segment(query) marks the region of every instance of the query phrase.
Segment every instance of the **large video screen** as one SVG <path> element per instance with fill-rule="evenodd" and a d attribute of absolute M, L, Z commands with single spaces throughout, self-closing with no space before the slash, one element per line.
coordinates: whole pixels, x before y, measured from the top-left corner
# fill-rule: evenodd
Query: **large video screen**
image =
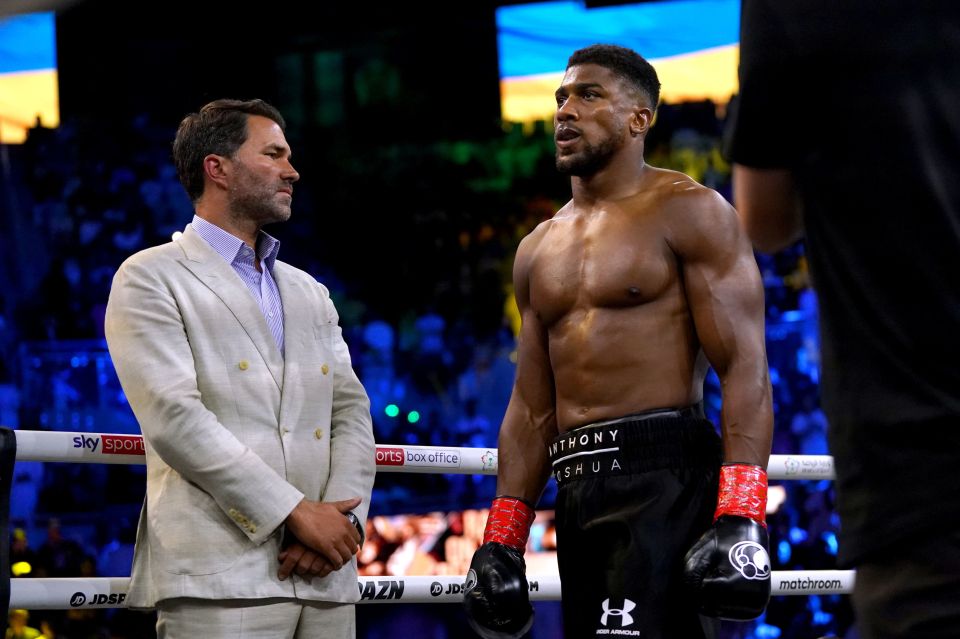
<path fill-rule="evenodd" d="M 59 125 L 59 99 L 56 57 L 55 14 L 51 12 L 24 14 L 0 19 L 0 143 L 22 143 L 26 138 L 27 130 L 39 124 L 50 129 Z"/>
<path fill-rule="evenodd" d="M 555 108 L 554 92 L 561 81 L 568 57 L 577 49 L 596 43 L 616 44 L 632 48 L 649 60 L 655 67 L 662 84 L 662 101 L 669 103 L 709 99 L 724 105 L 736 90 L 739 53 L 739 0 L 672 0 L 587 8 L 583 1 L 565 0 L 499 7 L 496 12 L 502 117 L 507 122 L 527 122 L 552 119 Z"/>

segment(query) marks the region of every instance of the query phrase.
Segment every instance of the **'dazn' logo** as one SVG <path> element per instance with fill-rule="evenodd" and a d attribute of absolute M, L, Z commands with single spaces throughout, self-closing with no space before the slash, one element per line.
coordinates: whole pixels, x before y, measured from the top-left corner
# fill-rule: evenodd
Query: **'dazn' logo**
<path fill-rule="evenodd" d="M 358 584 L 361 600 L 380 600 L 401 599 L 404 591 L 404 580 L 369 580 Z"/>

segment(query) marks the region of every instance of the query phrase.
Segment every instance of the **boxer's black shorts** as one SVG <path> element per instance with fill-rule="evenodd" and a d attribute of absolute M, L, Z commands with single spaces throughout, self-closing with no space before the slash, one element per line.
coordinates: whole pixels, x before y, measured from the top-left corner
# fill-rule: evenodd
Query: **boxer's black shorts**
<path fill-rule="evenodd" d="M 593 639 L 597 637 L 640 637 L 646 639 L 692 639 L 715 636 L 716 622 L 701 618 L 683 590 L 682 571 L 684 554 L 710 525 L 716 503 L 719 467 L 722 461 L 721 442 L 712 423 L 703 418 L 700 406 L 683 409 L 651 412 L 580 427 L 555 438 L 548 448 L 557 484 L 556 519 L 565 639 Z"/>

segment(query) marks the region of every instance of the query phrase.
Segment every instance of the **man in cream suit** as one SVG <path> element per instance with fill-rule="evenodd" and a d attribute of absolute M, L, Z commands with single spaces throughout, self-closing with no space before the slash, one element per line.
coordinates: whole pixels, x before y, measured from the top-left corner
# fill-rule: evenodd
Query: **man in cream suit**
<path fill-rule="evenodd" d="M 158 637 L 257 638 L 355 637 L 354 604 L 358 597 L 355 555 L 361 542 L 375 471 L 375 454 L 368 398 L 354 372 L 329 292 L 310 275 L 275 259 L 280 243 L 260 228 L 290 218 L 293 185 L 300 177 L 291 164 L 282 115 L 264 101 L 217 100 L 183 119 L 174 142 L 174 156 L 180 179 L 195 205 L 196 215 L 178 240 L 139 252 L 124 262 L 115 276 L 106 315 L 106 337 L 122 386 L 142 428 L 147 456 L 147 496 L 141 515 L 128 602 L 133 607 L 158 608 Z"/>

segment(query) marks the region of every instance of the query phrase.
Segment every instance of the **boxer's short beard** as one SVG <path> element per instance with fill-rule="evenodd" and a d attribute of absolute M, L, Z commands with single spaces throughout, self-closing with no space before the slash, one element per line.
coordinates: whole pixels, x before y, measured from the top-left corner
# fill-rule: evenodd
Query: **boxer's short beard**
<path fill-rule="evenodd" d="M 556 155 L 556 168 L 562 174 L 581 177 L 593 175 L 606 166 L 621 144 L 617 136 L 610 136 L 598 144 L 584 143 L 582 150 L 577 153 L 565 156 Z"/>

